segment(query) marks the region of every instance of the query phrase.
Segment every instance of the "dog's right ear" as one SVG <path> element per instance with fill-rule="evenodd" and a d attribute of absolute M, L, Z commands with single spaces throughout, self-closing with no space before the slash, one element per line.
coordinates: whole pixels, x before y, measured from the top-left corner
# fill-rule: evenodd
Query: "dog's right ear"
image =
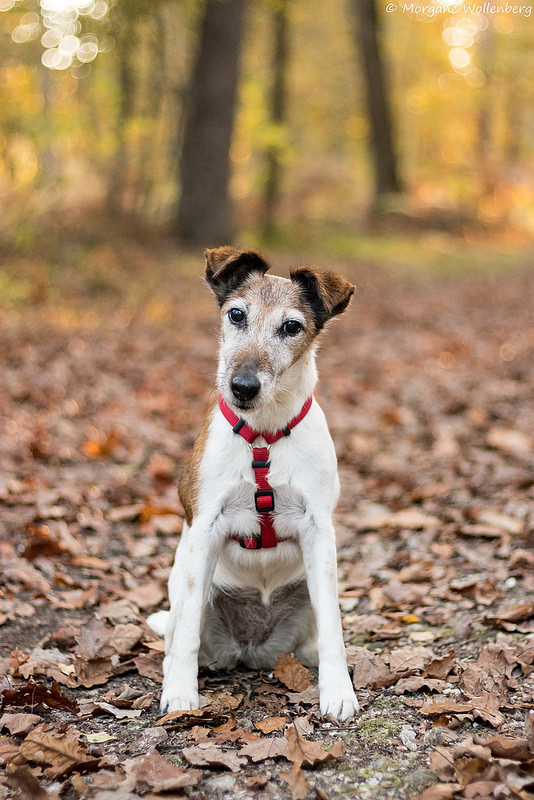
<path fill-rule="evenodd" d="M 259 272 L 263 274 L 269 269 L 269 265 L 260 252 L 252 249 L 246 250 L 229 246 L 205 250 L 206 264 L 205 278 L 208 284 L 215 294 L 221 307 L 227 298 L 231 294 L 254 272 Z"/>

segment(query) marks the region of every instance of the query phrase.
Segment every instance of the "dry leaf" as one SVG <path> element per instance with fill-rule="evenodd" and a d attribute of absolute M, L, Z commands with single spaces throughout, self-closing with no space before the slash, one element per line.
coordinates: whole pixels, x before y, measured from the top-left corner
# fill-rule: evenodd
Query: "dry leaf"
<path fill-rule="evenodd" d="M 164 793 L 176 791 L 191 786 L 195 786 L 202 777 L 202 772 L 198 770 L 185 770 L 172 764 L 154 749 L 145 755 L 126 760 L 124 766 L 125 772 L 133 777 L 135 790 L 142 795 L 150 791 L 157 793 Z"/>
<path fill-rule="evenodd" d="M 207 743 L 201 743 L 194 746 L 185 748 L 181 751 L 183 756 L 192 766 L 204 766 L 230 769 L 233 773 L 241 770 L 247 762 L 245 758 L 234 751 L 226 751 L 219 745 Z"/>
<path fill-rule="evenodd" d="M 338 739 L 329 750 L 325 750 L 322 742 L 306 739 L 302 736 L 292 727 L 286 730 L 284 735 L 287 741 L 287 747 L 286 758 L 299 767 L 304 764 L 310 766 L 329 760 L 335 760 L 341 758 L 343 754 L 343 743 Z"/>
<path fill-rule="evenodd" d="M 28 713 L 4 713 L 0 719 L 0 729 L 5 728 L 13 735 L 27 735 L 35 726 L 41 722 L 41 718 L 39 715 Z"/>
<path fill-rule="evenodd" d="M 295 764 L 293 764 L 290 770 L 282 771 L 280 773 L 280 778 L 286 783 L 287 783 L 292 793 L 292 800 L 305 800 L 310 794 L 311 788 L 307 783 L 300 767 Z"/>
<path fill-rule="evenodd" d="M 348 656 L 348 661 L 349 665 L 354 667 L 353 682 L 356 691 L 363 688 L 378 689 L 392 685 L 396 680 L 398 676 L 393 672 L 389 668 L 384 662 L 382 658 L 364 647 L 351 647 Z"/>
<path fill-rule="evenodd" d="M 240 749 L 239 754 L 251 758 L 253 762 L 263 761 L 269 758 L 285 757 L 287 752 L 287 739 L 280 737 L 263 737 L 256 741 L 248 742 Z"/>
<path fill-rule="evenodd" d="M 33 800 L 61 800 L 60 795 L 56 792 L 47 790 L 41 786 L 29 767 L 26 765 L 18 767 L 10 772 L 8 776 L 8 781 L 11 787 L 16 790 L 19 797 L 26 798 Z"/>
<path fill-rule="evenodd" d="M 309 672 L 296 657 L 286 653 L 279 657 L 274 666 L 274 673 L 279 680 L 291 691 L 301 692 L 307 689 L 312 681 Z"/>
<path fill-rule="evenodd" d="M 56 682 L 53 682 L 50 689 L 41 684 L 37 684 L 30 680 L 27 684 L 14 690 L 6 689 L 2 691 L 3 702 L 3 706 L 24 706 L 28 705 L 33 706 L 42 703 L 52 708 L 66 710 L 76 714 L 79 711 L 77 703 L 66 696 Z"/>
<path fill-rule="evenodd" d="M 259 730 L 264 734 L 269 734 L 284 729 L 289 723 L 289 718 L 286 716 L 280 716 L 278 717 L 267 717 L 255 723 L 254 727 Z"/>
<path fill-rule="evenodd" d="M 56 778 L 69 771 L 78 771 L 87 768 L 94 768 L 101 762 L 87 754 L 87 747 L 76 738 L 68 733 L 58 733 L 40 726 L 32 731 L 21 744 L 20 751 L 25 758 L 36 763 L 50 766 L 45 772 L 48 778 Z"/>

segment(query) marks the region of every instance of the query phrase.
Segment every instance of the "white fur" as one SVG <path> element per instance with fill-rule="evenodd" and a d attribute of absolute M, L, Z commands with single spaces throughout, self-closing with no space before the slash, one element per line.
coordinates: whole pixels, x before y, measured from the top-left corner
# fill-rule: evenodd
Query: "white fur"
<path fill-rule="evenodd" d="M 166 621 L 162 711 L 199 708 L 197 677 L 199 663 L 231 667 L 240 658 L 253 665 L 276 661 L 275 648 L 289 647 L 308 663 L 319 663 L 320 712 L 345 720 L 357 713 L 358 704 L 347 669 L 337 595 L 337 563 L 332 513 L 339 494 L 336 455 L 323 412 L 315 399 L 306 417 L 285 437 L 271 445 L 269 482 L 274 491 L 276 504 L 274 524 L 278 537 L 287 539 L 275 548 L 256 551 L 244 550 L 231 535 L 259 532 L 260 526 L 254 507 L 255 482 L 251 464 L 251 449 L 242 437 L 235 434 L 217 406 L 213 412 L 198 475 L 197 511 L 190 528 L 185 524 L 169 580 L 170 611 Z M 317 377 L 313 344 L 292 365 L 288 353 L 275 353 L 276 340 L 272 333 L 286 318 L 300 319 L 302 315 L 298 308 L 261 314 L 261 308 L 249 306 L 246 311 L 251 315 L 248 336 L 267 351 L 272 368 L 262 377 L 261 405 L 249 411 L 240 412 L 255 430 L 281 430 L 296 414 L 313 391 Z M 313 614 L 308 602 L 300 603 L 269 640 L 245 657 L 245 650 L 228 642 L 223 631 L 218 630 L 217 602 L 231 615 L 232 603 L 239 592 L 260 593 L 255 608 L 250 607 L 250 625 L 264 613 L 284 612 L 284 587 L 296 585 L 295 596 L 309 592 Z M 225 320 L 225 310 L 232 305 L 232 298 L 223 307 L 223 336 L 220 349 L 219 386 L 228 402 L 232 400 L 227 377 L 233 354 L 247 346 L 244 338 Z M 165 622 L 161 611 L 149 618 L 149 624 L 160 632 Z M 245 624 L 248 608 L 242 604 L 243 619 L 236 621 Z"/>

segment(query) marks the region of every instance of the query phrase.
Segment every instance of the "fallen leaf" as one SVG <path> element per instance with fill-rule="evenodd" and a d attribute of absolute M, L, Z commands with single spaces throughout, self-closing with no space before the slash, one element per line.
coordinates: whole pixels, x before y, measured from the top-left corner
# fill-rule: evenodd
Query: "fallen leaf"
<path fill-rule="evenodd" d="M 430 691 L 441 692 L 446 688 L 447 684 L 445 681 L 437 679 L 427 678 L 420 676 L 413 676 L 400 679 L 395 685 L 394 690 L 397 695 L 407 692 L 417 692 L 424 688 Z"/>
<path fill-rule="evenodd" d="M 66 696 L 56 682 L 53 682 L 50 689 L 41 684 L 38 684 L 30 680 L 27 684 L 16 689 L 6 689 L 1 692 L 3 700 L 2 707 L 11 706 L 34 706 L 41 703 L 53 708 L 71 711 L 73 713 L 77 713 L 79 709 L 77 703 Z"/>
<path fill-rule="evenodd" d="M 27 735 L 35 726 L 41 722 L 41 718 L 39 715 L 28 713 L 4 713 L 0 719 L 0 729 L 5 728 L 13 735 Z"/>
<path fill-rule="evenodd" d="M 309 795 L 311 791 L 311 788 L 308 784 L 300 767 L 293 763 L 291 769 L 280 772 L 280 778 L 288 785 L 291 790 L 292 796 L 292 800 L 305 800 Z"/>
<path fill-rule="evenodd" d="M 307 689 L 312 681 L 309 672 L 296 657 L 286 653 L 279 657 L 274 666 L 274 674 L 286 687 L 292 691 L 301 692 Z"/>
<path fill-rule="evenodd" d="M 73 736 L 66 733 L 58 733 L 53 730 L 47 730 L 42 725 L 32 731 L 21 744 L 20 750 L 26 759 L 42 765 L 51 765 L 44 771 L 48 778 L 54 779 L 70 771 L 78 771 L 86 769 L 93 769 L 100 764 L 100 760 L 88 755 L 86 745 Z"/>
<path fill-rule="evenodd" d="M 246 756 L 256 763 L 270 758 L 285 757 L 287 752 L 287 739 L 280 737 L 264 737 L 254 741 L 246 743 L 239 751 L 240 755 Z"/>
<path fill-rule="evenodd" d="M 358 690 L 363 688 L 378 689 L 392 685 L 396 680 L 398 676 L 390 670 L 381 657 L 364 647 L 351 647 L 348 656 L 348 664 L 354 668 L 353 679 L 354 688 Z"/>
<path fill-rule="evenodd" d="M 398 648 L 391 651 L 388 655 L 389 667 L 393 672 L 402 673 L 408 673 L 423 670 L 429 662 L 435 658 L 434 653 L 428 648 L 421 646 Z"/>
<path fill-rule="evenodd" d="M 463 788 L 462 784 L 458 783 L 450 783 L 446 784 L 440 784 L 426 788 L 423 793 L 418 796 L 415 800 L 453 800 Z"/>
<path fill-rule="evenodd" d="M 432 659 L 425 669 L 425 672 L 429 677 L 438 679 L 445 680 L 455 667 L 455 650 L 450 650 L 446 655 Z"/>
<path fill-rule="evenodd" d="M 32 800 L 61 800 L 60 795 L 54 791 L 49 791 L 40 785 L 37 779 L 27 765 L 17 767 L 8 774 L 8 782 L 12 788 L 16 790 L 19 797 L 28 798 Z"/>
<path fill-rule="evenodd" d="M 269 734 L 275 731 L 279 731 L 285 728 L 289 723 L 289 718 L 286 716 L 280 716 L 278 717 L 267 717 L 255 723 L 254 727 L 259 730 L 264 734 Z"/>
<path fill-rule="evenodd" d="M 336 760 L 342 757 L 343 753 L 343 743 L 338 739 L 329 750 L 325 750 L 322 742 L 306 739 L 302 736 L 291 726 L 285 731 L 284 735 L 287 741 L 287 748 L 286 757 L 299 767 L 303 764 L 310 766 L 329 760 Z"/>
<path fill-rule="evenodd" d="M 182 749 L 182 756 L 193 766 L 221 767 L 236 772 L 240 771 L 247 762 L 245 758 L 234 751 L 226 751 L 219 745 L 207 743 L 201 743 L 194 746 Z"/>
<path fill-rule="evenodd" d="M 124 765 L 125 772 L 133 777 L 135 789 L 141 795 L 151 791 L 159 794 L 176 791 L 188 787 L 197 785 L 203 774 L 200 770 L 187 770 L 172 764 L 155 750 L 151 751 L 143 756 L 125 760 Z"/>
<path fill-rule="evenodd" d="M 498 427 L 491 428 L 487 435 L 487 442 L 492 447 L 510 453 L 518 455 L 526 455 L 532 452 L 533 442 L 531 437 L 517 430 Z"/>
<path fill-rule="evenodd" d="M 7 736 L 0 736 L 0 766 L 6 766 L 13 763 L 20 764 L 26 761 L 20 752 L 20 747 L 15 740 Z"/>

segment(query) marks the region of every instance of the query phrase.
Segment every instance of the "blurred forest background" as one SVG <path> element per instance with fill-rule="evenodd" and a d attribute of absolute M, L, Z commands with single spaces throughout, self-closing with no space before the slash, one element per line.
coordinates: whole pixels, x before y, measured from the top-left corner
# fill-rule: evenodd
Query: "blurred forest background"
<path fill-rule="evenodd" d="M 527 11 L 486 14 L 467 4 L 448 13 L 451 3 L 405 4 L 386 14 L 385 3 L 367 0 L 311 0 L 150 0 L 0 0 L 0 176 L 2 283 L 7 294 L 28 292 L 20 260 L 10 260 L 44 246 L 58 249 L 58 238 L 147 230 L 165 232 L 184 245 L 210 245 L 232 240 L 337 257 L 397 258 L 434 264 L 498 261 L 528 246 L 534 232 L 534 25 Z"/>

